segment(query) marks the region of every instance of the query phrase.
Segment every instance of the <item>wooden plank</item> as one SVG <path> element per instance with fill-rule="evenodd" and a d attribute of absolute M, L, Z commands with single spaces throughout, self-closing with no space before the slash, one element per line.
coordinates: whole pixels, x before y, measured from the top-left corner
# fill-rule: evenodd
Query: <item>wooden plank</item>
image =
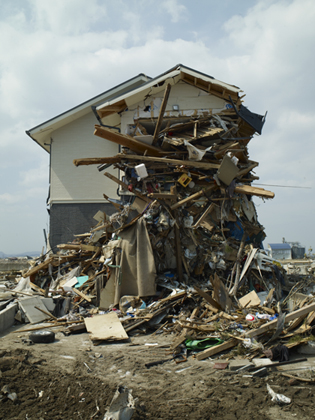
<path fill-rule="evenodd" d="M 147 196 L 153 199 L 157 199 L 170 200 L 175 201 L 177 197 L 178 196 L 173 194 L 167 193 L 151 193 Z"/>
<path fill-rule="evenodd" d="M 303 314 L 303 315 L 295 319 L 292 323 L 287 329 L 287 332 L 291 331 L 297 328 L 308 315 L 309 314 Z"/>
<path fill-rule="evenodd" d="M 86 295 L 81 291 L 79 289 L 73 288 L 72 287 L 72 291 L 79 296 L 85 300 L 89 302 L 93 301 L 92 300 L 92 298 Z"/>
<path fill-rule="evenodd" d="M 95 125 L 94 135 L 123 146 L 128 148 L 138 153 L 142 154 L 146 153 L 153 156 L 160 156 L 162 151 L 154 146 L 149 145 L 137 140 L 130 136 L 116 132 L 107 128 L 103 127 L 99 125 Z"/>
<path fill-rule="evenodd" d="M 121 156 L 114 156 L 112 157 L 106 157 L 88 158 L 74 159 L 73 162 L 75 166 L 90 165 L 109 164 L 113 164 L 121 162 Z"/>
<path fill-rule="evenodd" d="M 209 213 L 211 213 L 215 207 L 215 204 L 213 203 L 211 203 L 203 213 L 198 220 L 192 227 L 192 229 L 196 229 L 204 220 L 208 214 Z"/>
<path fill-rule="evenodd" d="M 246 168 L 239 171 L 236 176 L 237 178 L 242 176 L 246 174 L 259 165 L 259 163 L 257 162 L 255 162 L 253 163 Z"/>
<path fill-rule="evenodd" d="M 101 247 L 91 246 L 93 245 L 77 244 L 60 244 L 56 246 L 60 249 L 64 249 L 80 251 L 89 251 L 96 252 L 101 250 Z"/>
<path fill-rule="evenodd" d="M 161 157 L 143 156 L 135 155 L 127 154 L 129 155 L 124 155 L 126 160 L 139 160 L 143 162 L 150 162 L 163 163 L 176 166 L 187 166 L 195 168 L 212 169 L 217 169 L 221 166 L 219 164 L 207 162 L 199 161 L 181 160 L 177 159 L 165 158 Z"/>
<path fill-rule="evenodd" d="M 41 270 L 46 268 L 53 262 L 54 258 L 55 257 L 51 257 L 49 258 L 43 262 L 36 266 L 31 269 L 24 274 L 22 276 L 25 278 L 31 276 Z"/>
<path fill-rule="evenodd" d="M 171 210 L 174 210 L 186 204 L 191 201 L 201 197 L 202 196 L 207 193 L 217 188 L 217 185 L 211 185 L 211 186 L 205 189 L 206 190 L 201 190 L 189 196 L 184 199 L 179 201 L 175 204 L 170 207 Z"/>
<path fill-rule="evenodd" d="M 105 172 L 104 175 L 105 176 L 112 180 L 123 187 L 123 188 L 127 190 L 128 186 L 128 185 L 124 183 L 124 182 L 117 178 L 113 175 L 107 172 Z M 134 189 L 133 194 L 137 196 L 148 203 L 149 203 L 152 201 L 144 195 L 140 193 L 136 190 L 135 191 Z"/>
<path fill-rule="evenodd" d="M 187 292 L 185 291 L 180 291 L 173 295 L 170 295 L 167 297 L 158 301 L 159 305 L 166 302 L 171 301 L 178 299 L 180 299 L 186 296 Z"/>
<path fill-rule="evenodd" d="M 182 249 L 180 236 L 180 232 L 178 218 L 176 213 L 178 212 L 174 211 L 173 216 L 176 222 L 174 226 L 175 242 L 175 254 L 176 258 L 177 274 L 179 282 L 181 283 L 183 282 L 183 278 L 182 257 Z"/>
<path fill-rule="evenodd" d="M 30 281 L 30 286 L 31 288 L 39 293 L 44 296 L 45 294 L 45 290 L 41 288 L 35 284 L 31 282 Z"/>
<path fill-rule="evenodd" d="M 238 343 L 237 339 L 232 339 L 220 344 L 215 346 L 211 348 L 205 350 L 197 354 L 196 359 L 200 361 L 201 360 L 203 360 L 208 357 L 212 356 L 221 352 L 229 349 L 236 346 Z"/>
<path fill-rule="evenodd" d="M 158 118 L 153 137 L 153 143 L 151 144 L 155 145 L 157 143 L 158 137 L 162 123 L 169 96 L 171 89 L 171 84 L 167 84 L 166 88 L 165 89 L 164 95 L 160 109 Z"/>
<path fill-rule="evenodd" d="M 196 286 L 194 286 L 194 288 L 200 296 L 202 296 L 208 303 L 214 307 L 219 310 L 222 310 L 222 308 L 219 303 L 216 302 L 210 295 L 203 291 L 199 288 Z"/>
<path fill-rule="evenodd" d="M 314 311 L 310 313 L 309 314 L 306 321 L 307 325 L 312 325 L 310 324 L 314 321 L 315 317 L 315 311 Z"/>
<path fill-rule="evenodd" d="M 246 185 L 237 185 L 234 191 L 237 193 L 252 195 L 265 198 L 274 198 L 275 194 L 273 192 L 266 190 L 262 188 L 259 188 Z"/>
<path fill-rule="evenodd" d="M 246 333 L 246 337 L 250 338 L 253 337 L 263 334 L 266 332 L 276 328 L 278 320 L 276 318 L 275 320 L 268 322 L 262 326 L 256 329 L 254 329 Z M 285 323 L 289 322 L 293 320 L 311 312 L 315 310 L 315 303 L 313 303 L 309 305 L 295 311 L 286 315 L 285 319 Z"/>
<path fill-rule="evenodd" d="M 214 273 L 214 277 L 210 276 L 210 280 L 214 290 L 214 297 L 217 302 L 219 302 L 220 306 L 225 310 L 230 310 L 232 306 L 232 302 L 230 298 L 227 290 L 225 285 L 221 280 L 217 273 Z"/>

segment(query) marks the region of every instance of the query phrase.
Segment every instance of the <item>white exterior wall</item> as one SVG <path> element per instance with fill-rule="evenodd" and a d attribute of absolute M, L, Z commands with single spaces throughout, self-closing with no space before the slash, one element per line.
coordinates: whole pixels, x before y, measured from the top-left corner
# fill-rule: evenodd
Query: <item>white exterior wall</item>
<path fill-rule="evenodd" d="M 229 107 L 228 103 L 224 100 L 188 84 L 184 82 L 180 81 L 176 85 L 172 86 L 165 113 L 163 118 L 172 117 L 207 115 L 211 113 L 217 113 Z M 149 119 L 158 117 L 160 108 L 165 91 L 161 91 L 151 96 L 144 101 L 143 100 L 129 107 L 127 111 L 122 113 L 121 122 L 121 132 L 126 134 L 127 124 L 133 124 L 134 120 L 140 118 L 147 118 Z M 175 112 L 171 109 L 173 105 L 179 105 L 179 112 Z M 151 106 L 151 110 L 147 112 L 143 111 L 146 106 Z"/>
<path fill-rule="evenodd" d="M 104 176 L 104 172 L 98 172 L 97 165 L 81 166 L 77 167 L 73 164 L 73 160 L 78 158 L 99 157 L 110 157 L 118 154 L 118 146 L 113 143 L 94 135 L 94 125 L 98 123 L 92 111 L 90 113 L 57 130 L 52 133 L 51 158 L 51 181 L 50 204 L 56 203 L 75 202 L 87 203 L 92 202 L 104 202 L 103 193 L 112 198 L 117 198 L 117 189 L 118 185 Z M 118 171 L 111 168 L 106 169 L 106 171 L 118 176 Z"/>

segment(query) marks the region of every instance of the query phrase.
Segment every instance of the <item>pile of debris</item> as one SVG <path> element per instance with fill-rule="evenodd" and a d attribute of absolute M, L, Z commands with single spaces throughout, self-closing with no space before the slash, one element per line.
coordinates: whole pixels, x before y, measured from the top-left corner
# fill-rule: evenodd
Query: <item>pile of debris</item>
<path fill-rule="evenodd" d="M 257 178 L 252 171 L 259 164 L 249 159 L 248 145 L 254 134 L 261 133 L 264 117 L 251 113 L 243 105 L 232 102 L 229 109 L 205 116 L 194 116 L 181 122 L 162 121 L 171 85 L 167 85 L 154 132 L 137 121 L 132 133 L 127 135 L 97 124 L 95 131 L 96 135 L 121 145 L 121 152 L 113 157 L 78 159 L 74 161 L 75 165 L 99 164 L 104 168 L 112 165 L 125 174 L 120 179 L 105 171 L 105 176 L 118 184 L 122 198 L 121 202 L 103 195 L 118 210 L 111 217 L 99 211 L 95 217 L 98 222 L 90 232 L 77 236 L 72 243 L 59 245 L 57 254 L 50 253 L 33 262 L 32 268 L 23 274 L 23 279 L 11 293 L 30 294 L 36 292 L 40 302 L 30 304 L 42 317 L 41 321 L 50 316 L 54 318 L 50 326 L 66 325 L 66 333 L 88 329 L 95 344 L 107 339 L 126 339 L 132 330 L 174 334 L 173 351 L 186 341 L 215 340 L 215 345 L 198 354 L 197 358 L 201 359 L 241 345 L 254 356 L 263 350 L 262 343 L 273 342 L 281 335 L 288 339 L 295 334 L 310 333 L 315 315 L 315 305 L 312 295 L 292 304 L 297 287 L 293 288 L 280 264 L 268 257 L 263 250 L 264 228 L 258 221 L 253 196 L 271 200 L 275 193 L 251 185 Z M 51 299 L 55 308 L 52 314 L 40 305 L 44 303 L 39 296 Z M 28 315 L 25 303 L 27 299 L 21 299 L 22 314 Z M 296 345 L 309 340 L 302 336 L 291 344 Z M 252 338 L 260 336 L 260 344 Z M 285 322 L 292 323 L 284 329 Z M 276 330 L 271 339 L 268 335 Z"/>

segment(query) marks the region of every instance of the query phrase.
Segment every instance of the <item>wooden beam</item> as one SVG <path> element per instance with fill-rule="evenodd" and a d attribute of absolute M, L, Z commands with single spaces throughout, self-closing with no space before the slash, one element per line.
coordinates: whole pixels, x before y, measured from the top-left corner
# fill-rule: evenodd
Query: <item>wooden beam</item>
<path fill-rule="evenodd" d="M 121 161 L 121 156 L 116 155 L 118 156 L 108 157 L 89 158 L 85 158 L 77 159 L 73 160 L 74 165 L 77 166 L 87 165 L 106 164 L 111 164 L 120 163 Z"/>
<path fill-rule="evenodd" d="M 157 143 L 158 137 L 161 127 L 163 119 L 163 118 L 167 104 L 171 88 L 171 84 L 167 84 L 166 88 L 165 89 L 164 95 L 160 109 L 158 119 L 156 124 L 154 133 L 153 138 L 153 143 L 151 144 L 155 145 Z"/>
<path fill-rule="evenodd" d="M 147 162 L 152 162 L 170 164 L 176 166 L 180 165 L 181 166 L 188 166 L 196 168 L 211 169 L 218 169 L 220 166 L 220 164 L 211 163 L 209 162 L 197 161 L 183 160 L 166 158 L 156 157 L 154 158 L 149 156 L 129 155 L 129 154 L 124 156 L 128 160 L 139 160 L 144 162 L 149 161 Z"/>
<path fill-rule="evenodd" d="M 177 195 L 169 193 L 151 193 L 147 196 L 153 199 L 157 199 L 168 200 L 176 201 Z"/>
<path fill-rule="evenodd" d="M 219 303 L 216 302 L 210 295 L 203 291 L 199 288 L 196 286 L 194 286 L 194 288 L 200 296 L 201 296 L 211 305 L 217 309 L 221 311 L 222 309 L 222 308 Z"/>
<path fill-rule="evenodd" d="M 275 194 L 273 192 L 266 190 L 262 188 L 259 188 L 246 185 L 237 185 L 234 190 L 237 194 L 238 193 L 249 195 L 252 195 L 265 198 L 274 198 Z"/>
<path fill-rule="evenodd" d="M 161 156 L 161 150 L 151 145 L 143 143 L 128 135 L 122 134 L 115 131 L 99 125 L 95 125 L 94 135 L 123 146 L 128 148 L 138 153 L 142 154 L 146 153 L 153 156 Z"/>
<path fill-rule="evenodd" d="M 80 251 L 80 250 L 85 251 L 91 251 L 96 252 L 102 249 L 100 248 L 102 247 L 91 246 L 93 245 L 77 244 L 60 244 L 56 246 L 60 249 L 64 249 Z"/>
<path fill-rule="evenodd" d="M 199 218 L 196 223 L 191 227 L 194 229 L 195 229 L 201 224 L 208 214 L 212 212 L 214 210 L 215 206 L 215 204 L 213 203 L 211 203 Z"/>
<path fill-rule="evenodd" d="M 92 298 L 91 298 L 83 293 L 83 292 L 78 289 L 74 288 L 72 288 L 73 292 L 85 300 L 89 302 L 93 301 L 92 300 Z"/>
<path fill-rule="evenodd" d="M 221 352 L 229 349 L 236 346 L 238 343 L 237 339 L 232 339 L 227 341 L 222 344 L 217 345 L 211 348 L 204 350 L 204 351 L 197 354 L 196 359 L 199 360 L 199 361 L 211 356 L 217 354 Z"/>
<path fill-rule="evenodd" d="M 175 246 L 176 265 L 177 269 L 177 274 L 179 282 L 181 283 L 183 282 L 183 278 L 182 257 L 182 249 L 180 236 L 180 232 L 177 214 L 176 210 L 172 212 L 174 218 L 176 222 L 174 226 Z"/>
<path fill-rule="evenodd" d="M 213 190 L 217 188 L 217 187 L 216 183 L 215 185 L 212 185 L 204 190 L 200 190 L 200 191 L 189 196 L 184 199 L 179 201 L 175 204 L 170 207 L 171 210 L 174 210 L 181 206 L 182 206 L 193 200 L 194 200 Z"/>
<path fill-rule="evenodd" d="M 117 102 L 114 104 L 108 105 L 101 109 L 97 110 L 98 115 L 102 118 L 112 114 L 124 111 L 127 107 L 125 100 L 120 100 L 122 101 Z"/>
<path fill-rule="evenodd" d="M 265 333 L 266 332 L 276 328 L 278 320 L 276 318 L 275 320 L 268 322 L 262 326 L 256 329 L 254 329 L 246 333 L 246 337 L 250 337 L 249 338 L 257 336 Z M 315 303 L 306 306 L 293 312 L 286 315 L 285 319 L 285 323 L 286 323 L 302 316 L 311 312 L 315 310 Z"/>
<path fill-rule="evenodd" d="M 43 262 L 36 266 L 31 269 L 24 274 L 22 276 L 25 278 L 30 276 L 36 273 L 41 270 L 46 268 L 53 262 L 54 258 L 55 257 L 51 257 L 49 258 Z"/>
<path fill-rule="evenodd" d="M 239 171 L 236 176 L 237 178 L 247 174 L 249 172 L 253 169 L 259 165 L 259 163 L 257 162 L 255 162 L 253 163 L 246 168 Z"/>
<path fill-rule="evenodd" d="M 124 182 L 117 178 L 113 175 L 107 172 L 105 172 L 104 175 L 105 176 L 112 180 L 123 187 L 123 188 L 127 190 L 128 186 Z M 133 193 L 143 200 L 149 203 L 152 201 L 144 195 L 140 193 L 136 190 L 134 190 Z"/>

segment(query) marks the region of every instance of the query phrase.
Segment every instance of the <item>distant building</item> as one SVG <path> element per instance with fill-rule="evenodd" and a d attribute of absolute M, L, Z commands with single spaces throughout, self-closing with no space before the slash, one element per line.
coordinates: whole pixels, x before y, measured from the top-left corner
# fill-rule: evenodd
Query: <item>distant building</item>
<path fill-rule="evenodd" d="M 303 259 L 305 255 L 306 252 L 305 247 L 301 246 L 302 245 L 298 242 L 289 242 L 290 246 L 291 244 L 292 255 L 292 259 Z"/>
<path fill-rule="evenodd" d="M 268 251 L 271 257 L 277 260 L 281 260 L 292 259 L 292 249 L 290 244 L 286 243 L 278 243 L 274 244 L 268 244 Z"/>

